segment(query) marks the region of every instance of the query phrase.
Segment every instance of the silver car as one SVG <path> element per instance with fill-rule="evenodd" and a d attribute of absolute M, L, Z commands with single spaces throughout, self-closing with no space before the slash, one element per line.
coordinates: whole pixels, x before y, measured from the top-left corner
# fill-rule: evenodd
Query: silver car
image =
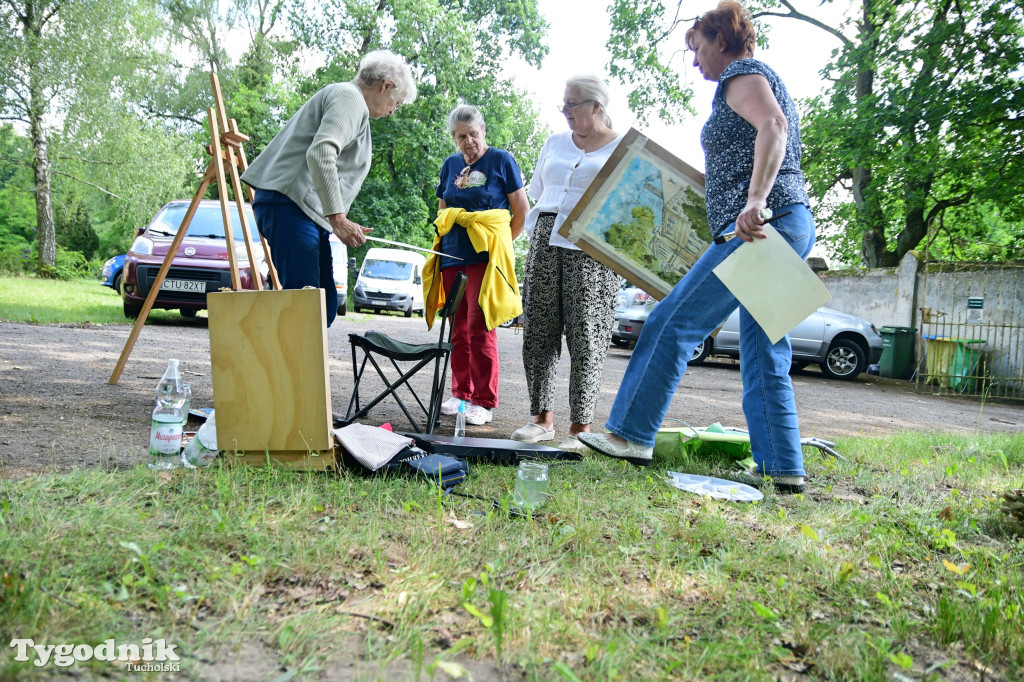
<path fill-rule="evenodd" d="M 869 364 L 877 363 L 882 353 L 882 340 L 874 325 L 860 318 L 822 306 L 790 332 L 794 369 L 801 369 L 811 363 L 819 364 L 826 377 L 843 380 L 852 380 L 865 370 Z M 617 301 L 612 341 L 617 345 L 628 346 L 637 339 L 650 312 L 657 301 L 638 288 L 631 287 L 620 291 Z M 710 356 L 723 356 L 739 358 L 739 309 L 727 318 L 718 331 L 696 348 L 689 365 L 698 365 Z"/>

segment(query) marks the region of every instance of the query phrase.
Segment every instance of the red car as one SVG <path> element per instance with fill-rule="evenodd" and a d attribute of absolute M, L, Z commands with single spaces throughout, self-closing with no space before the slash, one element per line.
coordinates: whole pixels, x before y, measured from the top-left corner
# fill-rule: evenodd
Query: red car
<path fill-rule="evenodd" d="M 178 309 L 184 317 L 194 317 L 198 311 L 206 308 L 206 294 L 224 288 L 231 288 L 230 268 L 220 203 L 214 200 L 202 200 L 192 219 L 154 303 L 153 308 Z M 137 318 L 190 203 L 187 199 L 169 202 L 160 210 L 148 226 L 142 228 L 126 255 L 122 277 L 122 293 L 124 314 L 129 318 Z M 229 204 L 241 288 L 255 289 L 236 203 Z M 266 288 L 267 267 L 251 207 L 245 205 L 258 265 Z"/>

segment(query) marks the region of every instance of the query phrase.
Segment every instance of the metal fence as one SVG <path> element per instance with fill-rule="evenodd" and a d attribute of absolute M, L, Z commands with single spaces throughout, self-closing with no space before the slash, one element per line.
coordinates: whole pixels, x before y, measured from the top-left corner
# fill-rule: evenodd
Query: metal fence
<path fill-rule="evenodd" d="M 918 334 L 916 390 L 929 393 L 974 395 L 982 398 L 997 397 L 1024 400 L 1024 268 L 1024 264 L 925 263 L 918 273 Z"/>

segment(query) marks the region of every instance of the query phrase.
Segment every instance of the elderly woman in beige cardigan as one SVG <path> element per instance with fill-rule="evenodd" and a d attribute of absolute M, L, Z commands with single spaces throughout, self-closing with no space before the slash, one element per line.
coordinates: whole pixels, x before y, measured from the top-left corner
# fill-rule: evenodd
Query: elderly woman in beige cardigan
<path fill-rule="evenodd" d="M 337 313 L 337 292 L 334 285 L 329 237 L 332 232 L 347 246 L 361 246 L 371 230 L 348 219 L 347 215 L 369 170 L 372 148 L 369 119 L 392 115 L 399 105 L 415 100 L 418 92 L 407 63 L 389 51 L 374 51 L 364 56 L 354 81 L 329 85 L 312 96 L 294 115 L 240 177 L 256 190 L 253 208 L 259 230 L 270 245 L 273 261 L 284 289 L 296 289 L 311 286 L 325 289 L 328 327 Z"/>

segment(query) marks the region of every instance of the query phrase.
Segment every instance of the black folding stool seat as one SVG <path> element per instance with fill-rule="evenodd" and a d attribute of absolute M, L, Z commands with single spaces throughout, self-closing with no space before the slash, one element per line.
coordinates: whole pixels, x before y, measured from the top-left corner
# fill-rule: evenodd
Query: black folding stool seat
<path fill-rule="evenodd" d="M 452 345 L 453 325 L 454 316 L 460 305 L 466 288 L 467 276 L 460 272 L 447 292 L 445 304 L 437 314 L 441 319 L 438 344 L 409 344 L 394 339 L 381 332 L 369 331 L 363 335 L 349 334 L 352 351 L 354 385 L 345 419 L 347 423 L 366 416 L 373 407 L 389 396 L 395 399 L 417 432 L 421 432 L 417 422 L 398 393 L 398 389 L 404 385 L 412 395 L 427 418 L 424 431 L 430 435 L 438 422 Z M 387 388 L 360 408 L 359 392 L 363 373 L 369 361 Z M 425 405 L 409 381 L 418 371 L 432 364 L 433 372 L 429 401 Z M 391 383 L 374 356 L 388 359 L 400 377 Z M 403 369 L 399 362 L 416 362 L 410 369 Z M 362 348 L 364 356 L 360 364 L 357 358 L 357 348 Z"/>

